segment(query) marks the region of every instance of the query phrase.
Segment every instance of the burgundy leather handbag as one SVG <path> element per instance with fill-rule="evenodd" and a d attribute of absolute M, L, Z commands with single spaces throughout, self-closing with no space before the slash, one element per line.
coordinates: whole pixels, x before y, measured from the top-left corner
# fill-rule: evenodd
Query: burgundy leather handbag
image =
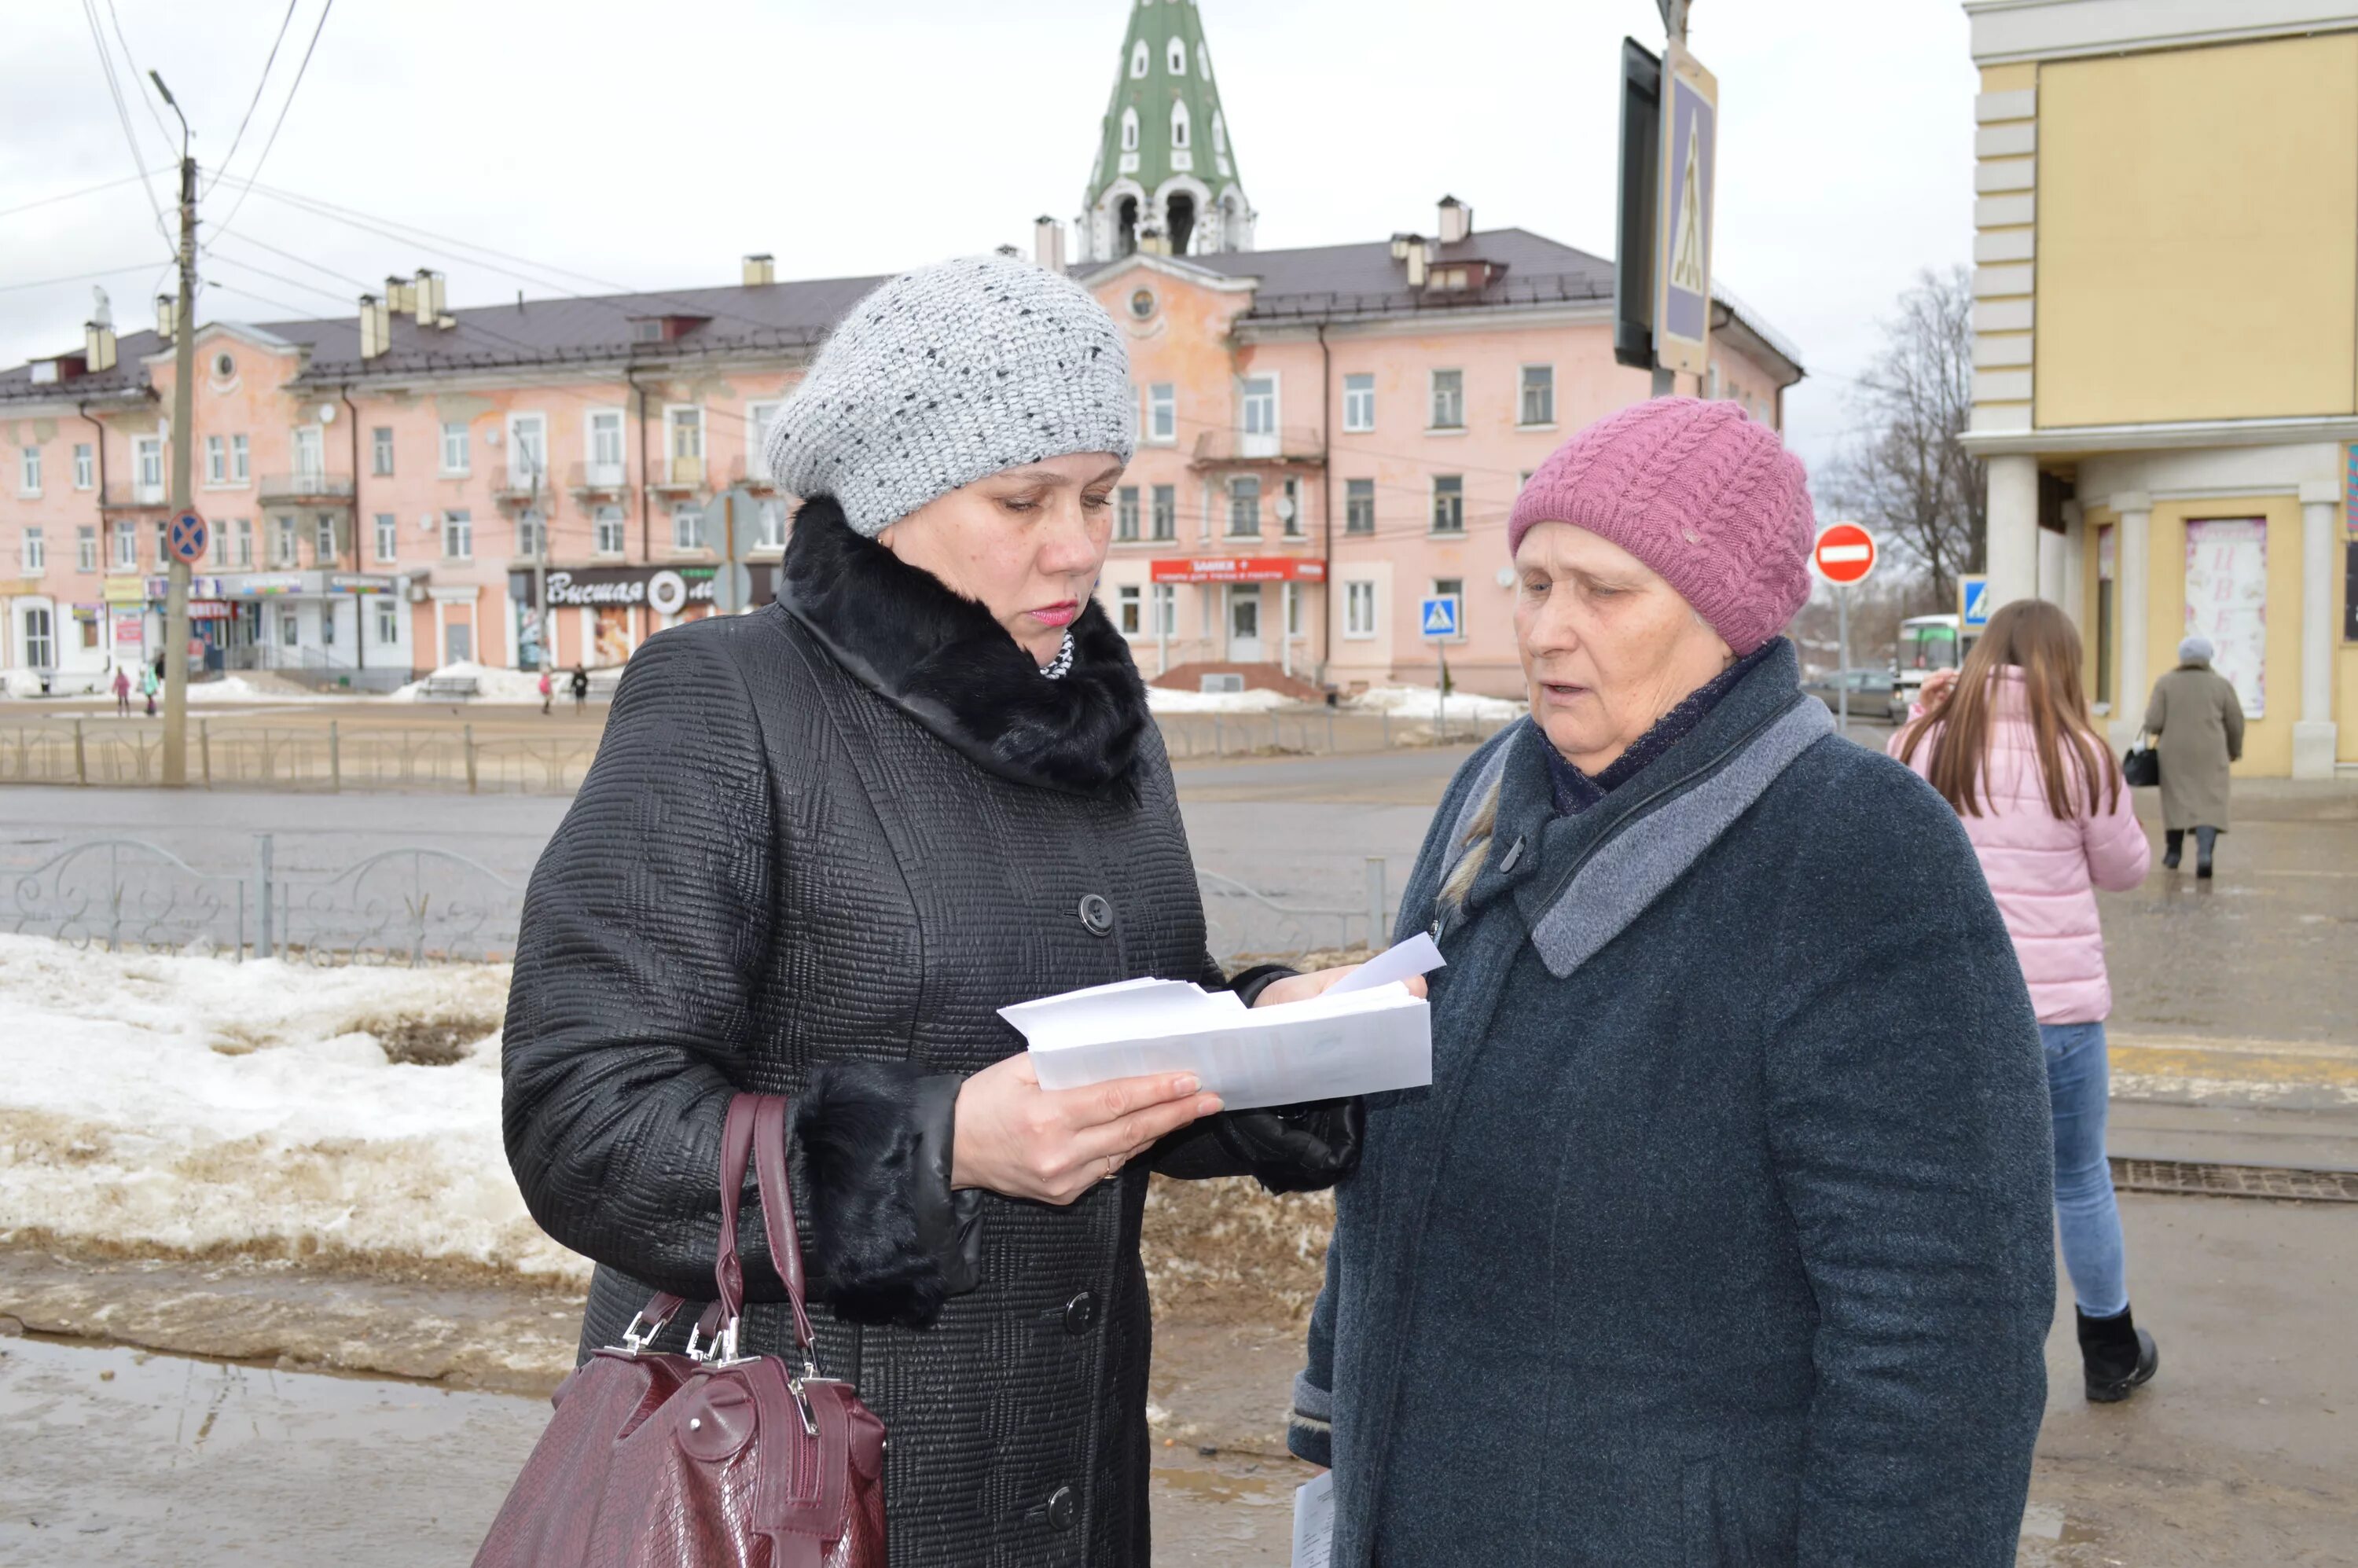
<path fill-rule="evenodd" d="M 780 1097 L 737 1095 L 727 1110 L 719 1173 L 720 1222 L 715 1301 L 691 1334 L 686 1355 L 653 1352 L 647 1346 L 685 1305 L 677 1295 L 658 1294 L 625 1330 L 622 1346 L 598 1350 L 556 1390 L 555 1413 L 477 1554 L 474 1568 L 887 1568 L 882 1476 L 885 1429 L 849 1384 L 818 1376 L 785 1164 L 786 1101 Z M 768 1244 L 790 1300 L 800 1371 L 779 1357 L 738 1354 L 744 1280 L 736 1243 L 740 1197 L 750 1159 L 756 1174 Z"/>

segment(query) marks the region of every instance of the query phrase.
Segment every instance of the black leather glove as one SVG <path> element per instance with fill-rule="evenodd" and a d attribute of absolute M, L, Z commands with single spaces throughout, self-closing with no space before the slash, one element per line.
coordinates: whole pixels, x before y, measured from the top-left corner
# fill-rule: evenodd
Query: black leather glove
<path fill-rule="evenodd" d="M 1364 1102 L 1357 1098 L 1292 1106 L 1223 1112 L 1213 1119 L 1213 1135 L 1226 1154 L 1272 1193 L 1313 1191 L 1329 1188 L 1352 1173 L 1359 1160 L 1365 1122 Z"/>

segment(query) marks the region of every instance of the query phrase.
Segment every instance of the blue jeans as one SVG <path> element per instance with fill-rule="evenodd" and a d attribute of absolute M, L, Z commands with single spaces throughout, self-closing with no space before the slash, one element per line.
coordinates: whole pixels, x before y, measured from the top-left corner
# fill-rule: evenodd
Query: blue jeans
<path fill-rule="evenodd" d="M 2053 1140 L 2055 1205 L 2064 1258 L 2080 1310 L 2091 1316 L 2113 1316 L 2128 1308 L 2123 1235 L 2105 1150 L 2105 1131 L 2108 1103 L 2108 1064 L 2104 1023 L 2040 1024 L 2049 1077 Z"/>

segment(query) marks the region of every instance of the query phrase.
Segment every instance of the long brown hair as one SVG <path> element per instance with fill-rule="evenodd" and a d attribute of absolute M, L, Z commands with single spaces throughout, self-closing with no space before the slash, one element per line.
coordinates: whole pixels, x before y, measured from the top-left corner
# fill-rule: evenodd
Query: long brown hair
<path fill-rule="evenodd" d="M 2090 813 L 2102 812 L 2121 788 L 2120 766 L 2096 731 L 2082 684 L 2082 649 L 2077 631 L 2060 607 L 2032 598 L 2009 602 L 1995 613 L 1943 701 L 1909 727 L 1902 741 L 1901 761 L 1912 762 L 1919 747 L 1930 741 L 1929 782 L 1962 815 L 1980 816 L 1975 781 L 1985 777 L 1990 752 L 1997 677 L 2008 665 L 2019 670 L 2049 809 L 2060 820 L 2074 816 L 2073 784 L 2084 780 Z"/>

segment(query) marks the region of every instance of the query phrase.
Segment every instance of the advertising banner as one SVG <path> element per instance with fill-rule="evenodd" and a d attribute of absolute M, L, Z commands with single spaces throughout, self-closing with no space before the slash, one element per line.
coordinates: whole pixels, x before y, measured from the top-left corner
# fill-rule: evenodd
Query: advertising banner
<path fill-rule="evenodd" d="M 2266 529 L 2263 518 L 2192 520 L 2187 524 L 2184 633 L 2206 637 L 2214 646 L 2212 667 L 2234 687 L 2247 719 L 2262 719 L 2266 709 Z"/>

